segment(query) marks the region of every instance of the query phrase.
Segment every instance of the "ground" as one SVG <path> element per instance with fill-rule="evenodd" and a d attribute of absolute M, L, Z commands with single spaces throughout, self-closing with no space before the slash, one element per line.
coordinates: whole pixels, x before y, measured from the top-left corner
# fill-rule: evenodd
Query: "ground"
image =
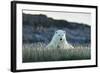
<path fill-rule="evenodd" d="M 56 49 L 58 48 L 54 49 L 49 49 L 45 48 L 46 44 L 44 43 L 38 42 L 40 43 L 28 44 L 23 44 L 23 51 L 22 52 L 23 56 L 22 54 L 24 64 L 26 62 L 36 62 L 51 61 L 63 61 L 67 60 L 65 61 L 70 60 L 80 60 L 91 59 L 91 52 L 90 45 L 89 44 L 79 45 L 74 44 L 73 47 L 74 45 L 74 49 Z"/>

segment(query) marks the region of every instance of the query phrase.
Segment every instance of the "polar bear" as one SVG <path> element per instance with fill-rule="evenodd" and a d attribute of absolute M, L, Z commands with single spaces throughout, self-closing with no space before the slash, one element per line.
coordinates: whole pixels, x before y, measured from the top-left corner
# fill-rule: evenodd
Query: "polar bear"
<path fill-rule="evenodd" d="M 52 49 L 53 47 L 53 49 L 57 48 L 64 49 L 68 49 L 75 48 L 70 44 L 68 43 L 66 39 L 66 32 L 63 30 L 57 30 L 54 35 L 51 41 L 46 47 Z"/>

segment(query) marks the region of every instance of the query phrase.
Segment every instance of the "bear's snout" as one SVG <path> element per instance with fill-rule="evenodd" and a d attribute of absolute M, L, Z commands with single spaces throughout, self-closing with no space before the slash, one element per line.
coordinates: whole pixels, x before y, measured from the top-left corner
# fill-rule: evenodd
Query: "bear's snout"
<path fill-rule="evenodd" d="M 60 42 L 62 39 L 63 38 L 60 38 Z"/>

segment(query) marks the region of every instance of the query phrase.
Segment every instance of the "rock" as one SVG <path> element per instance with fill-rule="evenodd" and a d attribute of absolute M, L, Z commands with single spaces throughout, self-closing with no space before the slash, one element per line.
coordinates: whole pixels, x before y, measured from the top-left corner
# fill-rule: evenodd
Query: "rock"
<path fill-rule="evenodd" d="M 25 14 L 23 12 L 23 43 L 29 43 L 40 42 L 49 43 L 52 38 L 53 35 L 55 31 L 61 29 L 61 30 L 65 30 L 66 32 L 68 42 L 73 43 L 90 43 L 91 41 L 91 33 L 90 35 L 91 31 L 91 26 L 87 25 L 83 23 L 73 22 L 69 22 L 65 20 L 58 20 L 51 18 L 47 17 L 46 15 L 40 14 L 39 15 Z"/>

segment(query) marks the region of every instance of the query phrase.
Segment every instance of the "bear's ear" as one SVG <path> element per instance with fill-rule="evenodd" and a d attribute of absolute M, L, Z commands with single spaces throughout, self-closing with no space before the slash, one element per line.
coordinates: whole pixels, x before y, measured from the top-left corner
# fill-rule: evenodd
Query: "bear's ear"
<path fill-rule="evenodd" d="M 66 34 L 66 31 L 63 32 Z"/>
<path fill-rule="evenodd" d="M 55 31 L 55 35 L 57 32 L 58 31 Z"/>

